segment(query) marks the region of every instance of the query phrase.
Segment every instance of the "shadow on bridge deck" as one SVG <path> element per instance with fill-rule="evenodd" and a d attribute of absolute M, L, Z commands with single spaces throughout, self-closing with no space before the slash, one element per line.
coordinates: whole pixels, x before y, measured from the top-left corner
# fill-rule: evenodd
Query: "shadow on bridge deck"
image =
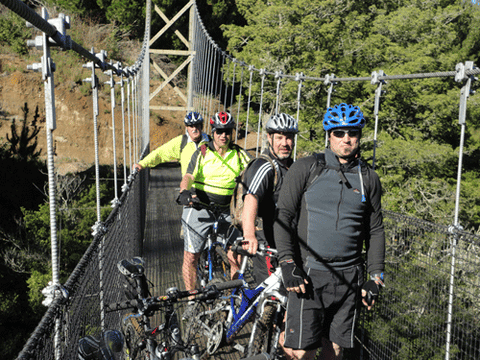
<path fill-rule="evenodd" d="M 147 267 L 146 272 L 147 278 L 153 283 L 152 295 L 163 295 L 169 287 L 176 287 L 184 291 L 184 285 L 182 275 L 183 249 L 183 241 L 180 237 L 182 207 L 176 204 L 175 200 L 177 196 L 181 178 L 180 167 L 175 164 L 164 164 L 150 171 L 150 179 L 147 197 L 146 220 L 143 254 Z M 232 345 L 225 345 L 208 359 L 220 359 L 233 360 L 245 357 L 242 353 L 234 349 Z M 237 342 L 241 345 L 245 345 L 251 328 L 249 324 L 237 337 Z M 152 325 L 159 324 L 161 320 L 160 314 L 152 319 Z"/>

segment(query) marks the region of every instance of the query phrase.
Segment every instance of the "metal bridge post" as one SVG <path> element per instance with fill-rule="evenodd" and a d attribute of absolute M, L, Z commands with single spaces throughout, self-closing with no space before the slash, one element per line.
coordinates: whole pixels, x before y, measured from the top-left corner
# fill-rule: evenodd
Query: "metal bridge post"
<path fill-rule="evenodd" d="M 331 96 L 334 91 L 336 91 L 333 87 L 339 83 L 333 80 L 336 76 L 332 73 L 333 74 L 327 74 L 325 77 L 324 85 L 329 85 L 327 92 L 327 106 L 326 104 L 327 110 L 331 105 Z M 325 136 L 325 148 L 329 147 L 328 146 L 328 134 L 326 131 Z"/>
<path fill-rule="evenodd" d="M 87 78 L 82 81 L 86 82 L 90 82 L 92 87 L 93 110 L 94 126 L 95 165 L 96 193 L 97 222 L 92 227 L 92 234 L 94 237 L 101 236 L 105 233 L 105 229 L 101 221 L 100 191 L 99 156 L 98 129 L 97 119 L 99 114 L 98 95 L 98 85 L 99 81 L 95 73 L 96 64 L 93 61 L 83 65 L 84 68 L 91 69 L 91 78 Z M 105 329 L 105 315 L 103 293 L 103 252 L 104 238 L 103 238 L 99 245 L 99 252 L 98 256 L 99 260 L 99 286 L 101 327 L 103 332 Z M 100 62 L 104 64 L 107 55 L 105 51 L 95 54 L 93 47 L 90 52 L 102 61 Z"/>
<path fill-rule="evenodd" d="M 112 120 L 112 136 L 113 146 L 114 180 L 114 198 L 111 202 L 113 208 L 119 204 L 118 195 L 117 172 L 116 144 L 116 138 L 115 115 L 115 110 L 116 106 L 115 101 L 115 85 L 116 83 L 113 77 L 113 71 L 114 70 L 110 69 L 104 72 L 106 75 L 110 77 L 109 81 L 105 82 L 106 85 L 110 85 L 111 104 Z M 118 70 L 119 66 L 118 63 L 114 65 Z M 113 61 L 110 61 L 110 64 L 113 65 Z"/>
<path fill-rule="evenodd" d="M 296 73 L 295 77 L 295 81 L 299 82 L 298 83 L 297 98 L 297 109 L 296 118 L 298 126 L 299 124 L 299 115 L 301 100 L 301 90 L 303 87 L 304 74 L 302 72 L 300 73 Z M 299 133 L 295 134 L 295 141 L 293 158 L 294 162 L 296 160 L 297 142 L 298 138 L 298 134 Z"/>
<path fill-rule="evenodd" d="M 276 71 L 275 74 L 275 79 L 277 79 L 276 94 L 276 104 L 275 113 L 278 114 L 279 112 L 279 103 L 280 91 L 280 87 L 282 76 L 282 71 Z"/>
<path fill-rule="evenodd" d="M 382 89 L 382 85 L 387 83 L 386 81 L 379 78 L 386 76 L 383 70 L 379 70 L 378 72 L 374 71 L 371 76 L 372 76 L 371 83 L 373 85 L 377 85 L 375 92 L 375 102 L 374 107 L 375 123 L 374 138 L 373 155 L 372 168 L 375 169 L 376 150 L 377 144 L 378 120 L 378 116 L 380 104 L 380 98 L 383 92 Z"/>
<path fill-rule="evenodd" d="M 126 79 L 124 79 L 124 72 L 122 71 L 120 73 L 121 102 L 122 124 L 123 147 L 123 163 L 124 183 L 122 186 L 122 192 L 126 192 L 129 188 L 127 182 L 127 174 L 126 143 L 126 137 L 125 114 L 125 85 Z M 119 69 L 122 70 L 122 64 L 119 62 Z"/>
<path fill-rule="evenodd" d="M 259 141 L 259 137 L 260 131 L 262 124 L 262 115 L 263 95 L 264 91 L 265 73 L 265 69 L 260 69 L 261 83 L 260 105 L 259 112 L 258 128 L 257 133 L 257 138 L 256 153 L 255 151 L 256 157 L 258 157 Z"/>
<path fill-rule="evenodd" d="M 249 79 L 249 91 L 247 105 L 247 117 L 245 129 L 245 139 L 244 148 L 247 149 L 247 141 L 248 133 L 249 117 L 250 111 L 251 97 L 252 85 L 253 73 L 254 69 L 255 69 L 253 65 L 250 65 L 248 69 L 249 69 L 250 74 Z"/>
<path fill-rule="evenodd" d="M 456 248 L 458 240 L 458 232 L 463 230 L 459 223 L 459 213 L 460 197 L 461 181 L 463 157 L 463 151 L 465 134 L 466 120 L 467 99 L 472 92 L 471 89 L 472 80 L 478 80 L 472 75 L 468 75 L 465 73 L 474 68 L 474 63 L 471 61 L 466 61 L 465 64 L 459 62 L 456 66 L 456 70 L 455 81 L 464 83 L 460 91 L 459 112 L 459 123 L 461 127 L 460 145 L 457 176 L 456 197 L 455 203 L 454 224 L 449 227 L 449 231 L 452 235 L 451 248 L 452 246 L 451 257 L 450 276 L 449 295 L 447 317 L 446 340 L 446 346 L 445 359 L 449 360 L 450 356 L 450 351 L 452 324 L 453 300 L 456 259 Z"/>
<path fill-rule="evenodd" d="M 240 67 L 241 65 L 242 69 L 240 77 L 239 97 L 238 101 L 237 114 L 236 134 L 235 144 L 236 142 L 237 144 L 238 139 L 239 119 L 240 111 L 242 100 L 242 95 L 243 77 L 245 64 L 244 62 L 240 62 Z"/>
<path fill-rule="evenodd" d="M 50 39 L 44 31 L 41 35 L 36 37 L 35 40 L 27 40 L 27 46 L 36 48 L 43 51 L 43 55 L 40 63 L 29 65 L 27 69 L 35 71 L 41 71 L 45 89 L 46 136 L 47 138 L 47 161 L 50 216 L 51 250 L 52 270 L 52 280 L 49 284 L 42 292 L 46 297 L 42 304 L 49 306 L 55 297 L 60 296 L 67 297 L 68 293 L 62 287 L 59 281 L 59 260 L 60 256 L 57 236 L 56 211 L 56 189 L 54 160 L 53 132 L 56 128 L 56 122 L 54 84 L 54 77 L 55 65 L 50 57 L 50 47 L 56 43 Z M 49 14 L 44 6 L 41 11 L 42 18 L 55 27 L 60 35 L 69 43 L 70 39 L 66 35 L 66 29 L 70 28 L 70 18 L 61 13 L 58 18 L 48 20 Z M 61 359 L 61 320 L 57 317 L 55 321 L 55 335 L 54 339 L 55 359 Z M 32 24 L 27 23 L 27 27 L 32 27 Z"/>

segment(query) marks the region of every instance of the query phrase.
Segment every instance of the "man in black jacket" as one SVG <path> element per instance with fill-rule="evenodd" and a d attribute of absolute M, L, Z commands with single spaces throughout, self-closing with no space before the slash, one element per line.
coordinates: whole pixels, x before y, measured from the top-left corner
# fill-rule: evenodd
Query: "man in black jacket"
<path fill-rule="evenodd" d="M 342 104 L 327 109 L 323 122 L 324 128 L 328 133 L 329 145 L 323 156 L 317 155 L 299 159 L 290 169 L 284 179 L 278 202 L 278 216 L 274 226 L 274 234 L 279 256 L 284 284 L 289 292 L 287 313 L 285 346 L 289 356 L 296 359 L 314 359 L 317 348 L 322 347 L 322 359 L 342 359 L 343 348 L 352 348 L 354 340 L 354 326 L 361 302 L 370 309 L 383 283 L 385 248 L 385 239 L 381 207 L 381 185 L 377 174 L 362 162 L 359 155 L 359 144 L 365 121 L 363 114 L 357 106 Z M 371 279 L 364 283 L 362 251 L 365 244 L 367 259 L 367 269 Z"/>

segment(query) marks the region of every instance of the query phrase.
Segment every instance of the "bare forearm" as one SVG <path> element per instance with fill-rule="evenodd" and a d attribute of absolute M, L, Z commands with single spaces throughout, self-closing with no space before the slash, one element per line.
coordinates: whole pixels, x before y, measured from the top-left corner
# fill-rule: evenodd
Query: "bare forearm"
<path fill-rule="evenodd" d="M 258 211 L 258 200 L 255 196 L 251 194 L 247 194 L 244 199 L 244 207 L 242 216 L 243 230 L 244 237 L 255 237 L 255 222 Z"/>
<path fill-rule="evenodd" d="M 194 182 L 194 179 L 192 175 L 188 173 L 184 175 L 180 184 L 180 192 L 184 191 L 185 190 L 189 190 Z"/>

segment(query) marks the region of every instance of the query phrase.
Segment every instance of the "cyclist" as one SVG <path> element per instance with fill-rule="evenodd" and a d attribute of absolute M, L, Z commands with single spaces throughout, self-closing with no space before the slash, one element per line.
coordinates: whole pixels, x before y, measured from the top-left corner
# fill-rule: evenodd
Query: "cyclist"
<path fill-rule="evenodd" d="M 184 122 L 186 129 L 185 134 L 177 136 L 153 151 L 140 161 L 133 165 L 133 169 L 140 171 L 145 168 L 151 168 L 163 163 L 173 161 L 180 161 L 182 177 L 185 173 L 189 162 L 194 151 L 203 143 L 210 141 L 210 137 L 206 134 L 202 132 L 204 120 L 200 113 L 196 112 L 190 112 L 185 115 Z"/>
<path fill-rule="evenodd" d="M 259 241 L 266 243 L 272 248 L 276 248 L 273 236 L 273 224 L 279 192 L 283 182 L 283 178 L 293 162 L 291 155 L 294 147 L 295 136 L 298 132 L 298 125 L 295 118 L 285 113 L 271 115 L 266 125 L 267 136 L 269 146 L 263 153 L 272 159 L 275 169 L 269 161 L 261 157 L 257 159 L 250 165 L 245 174 L 245 183 L 244 206 L 242 217 L 244 243 L 243 248 L 252 254 L 256 253 Z M 259 258 L 256 256 L 252 259 L 254 264 L 253 268 L 255 280 L 258 285 L 270 275 L 273 267 L 268 257 Z M 277 176 L 275 185 L 275 173 Z"/>
<path fill-rule="evenodd" d="M 377 174 L 370 168 L 362 166 L 359 144 L 365 119 L 359 107 L 345 104 L 341 104 L 327 109 L 323 122 L 324 129 L 328 132 L 329 145 L 324 154 L 325 163 L 317 178 L 309 182 L 309 175 L 318 163 L 318 155 L 302 158 L 295 162 L 285 176 L 278 203 L 278 216 L 274 224 L 274 232 L 284 284 L 289 293 L 285 334 L 285 346 L 290 356 L 296 359 L 314 359 L 317 347 L 322 346 L 322 359 L 342 359 L 343 348 L 353 348 L 355 318 L 359 311 L 358 305 L 362 303 L 370 309 L 374 302 L 367 302 L 367 290 L 376 296 L 382 283 L 385 260 L 385 238 L 381 207 L 381 184 Z M 362 250 L 365 244 L 367 258 L 367 268 L 370 278 L 362 288 L 363 274 Z"/>
<path fill-rule="evenodd" d="M 226 112 L 218 112 L 210 120 L 213 140 L 197 149 L 193 155 L 180 185 L 180 193 L 177 200 L 178 204 L 187 205 L 192 204 L 193 198 L 206 204 L 225 206 L 225 211 L 220 218 L 220 222 L 230 222 L 229 205 L 235 184 L 235 180 L 250 160 L 250 155 L 238 146 L 232 143 L 232 134 L 235 124 L 232 115 Z M 186 290 L 191 290 L 195 288 L 196 278 L 196 268 L 209 230 L 214 220 L 205 209 L 197 210 L 191 206 L 182 213 L 182 222 L 184 230 L 184 258 L 182 270 Z M 238 264 L 230 251 L 229 256 L 232 276 L 238 269 Z M 235 240 L 236 234 L 232 233 L 230 238 Z"/>

